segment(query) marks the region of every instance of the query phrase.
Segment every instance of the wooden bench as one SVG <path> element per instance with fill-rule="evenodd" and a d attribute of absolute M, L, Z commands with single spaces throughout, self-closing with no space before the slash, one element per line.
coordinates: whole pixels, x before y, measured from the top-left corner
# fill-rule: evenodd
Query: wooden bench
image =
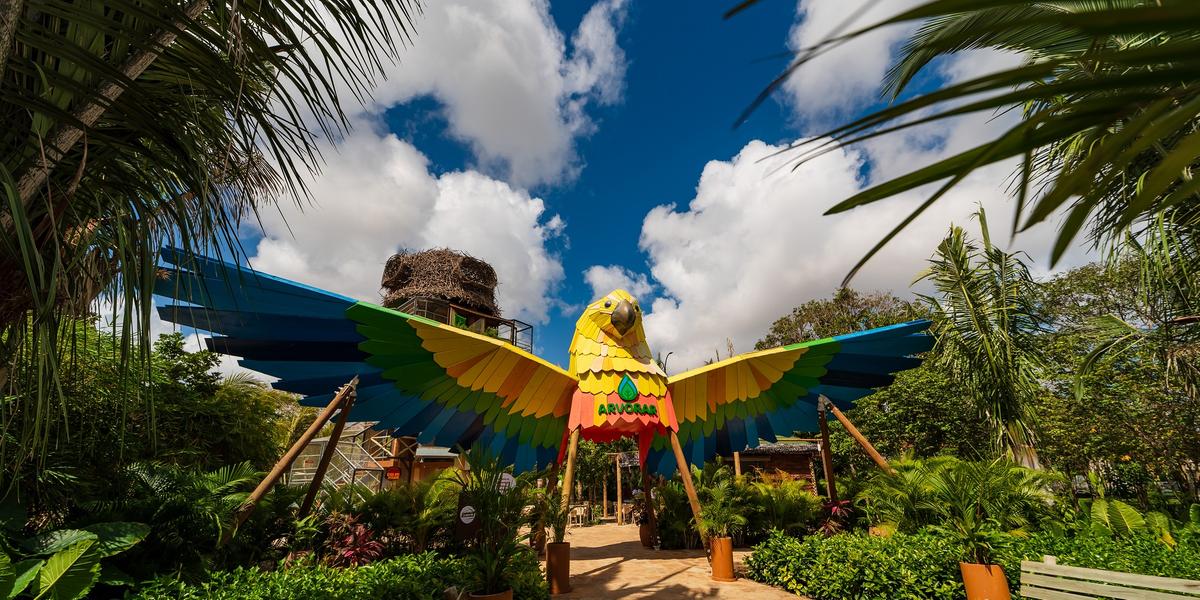
<path fill-rule="evenodd" d="M 1044 600 L 1087 600 L 1095 598 L 1110 598 L 1122 600 L 1163 600 L 1200 599 L 1200 581 L 1134 574 L 1121 572 L 1058 565 L 1056 557 L 1046 556 L 1043 562 L 1023 561 L 1021 565 L 1021 595 L 1025 598 Z"/>

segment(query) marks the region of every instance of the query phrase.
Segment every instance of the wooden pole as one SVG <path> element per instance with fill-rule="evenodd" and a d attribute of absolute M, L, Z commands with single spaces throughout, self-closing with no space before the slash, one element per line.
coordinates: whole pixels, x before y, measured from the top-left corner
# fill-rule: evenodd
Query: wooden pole
<path fill-rule="evenodd" d="M 837 501 L 837 496 L 831 456 L 831 450 L 825 406 L 822 398 L 818 403 L 819 426 L 821 437 L 821 455 L 823 468 L 827 489 L 827 494 L 829 501 L 833 502 Z"/>
<path fill-rule="evenodd" d="M 613 455 L 616 468 L 616 521 L 618 525 L 623 524 L 623 516 L 622 505 L 623 501 L 622 488 L 622 482 L 620 462 L 620 454 L 618 453 Z"/>
<path fill-rule="evenodd" d="M 323 483 L 324 478 L 343 432 L 356 397 L 356 386 L 351 384 L 349 393 L 345 394 L 342 402 L 341 411 L 318 463 L 317 468 L 308 490 L 297 512 L 297 520 L 305 517 L 311 509 Z"/>
<path fill-rule="evenodd" d="M 606 520 L 608 516 L 607 509 L 607 503 L 608 499 L 607 492 L 607 475 L 606 473 L 603 479 L 602 490 L 602 518 Z"/>
<path fill-rule="evenodd" d="M 574 484 L 574 474 L 578 443 L 580 435 L 580 428 L 576 428 L 571 432 L 568 444 L 568 450 L 566 460 L 566 468 L 564 474 L 562 494 L 562 502 L 565 510 L 569 510 L 570 506 L 570 499 Z"/>
<path fill-rule="evenodd" d="M 673 452 L 677 463 L 677 467 L 680 473 L 694 518 L 698 528 L 701 521 L 701 509 L 699 501 L 692 479 L 689 467 L 684 455 L 676 432 L 670 429 L 669 433 Z M 707 538 L 701 529 L 701 536 L 707 548 Z"/>
<path fill-rule="evenodd" d="M 890 474 L 895 474 L 894 470 L 887 461 L 868 440 L 840 410 L 830 401 L 827 398 L 821 397 L 822 403 L 828 406 L 831 411 L 847 431 L 866 452 L 879 467 Z"/>
<path fill-rule="evenodd" d="M 740 452 L 735 451 L 733 454 L 733 461 L 734 465 L 735 477 L 741 477 L 742 473 L 742 468 L 740 458 Z"/>
<path fill-rule="evenodd" d="M 264 495 L 282 476 L 290 467 L 301 452 L 316 435 L 333 414 L 345 397 L 359 383 L 356 375 L 347 385 L 342 387 L 331 401 L 322 411 L 310 426 L 275 465 L 272 469 L 235 512 L 233 530 L 243 523 Z M 231 528 L 229 535 L 233 534 Z"/>

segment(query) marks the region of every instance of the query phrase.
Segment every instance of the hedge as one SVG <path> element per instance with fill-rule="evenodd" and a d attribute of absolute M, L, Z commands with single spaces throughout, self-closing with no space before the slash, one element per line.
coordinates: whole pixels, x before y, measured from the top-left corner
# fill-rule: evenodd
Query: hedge
<path fill-rule="evenodd" d="M 231 571 L 213 571 L 204 582 L 192 584 L 173 578 L 160 578 L 146 584 L 129 597 L 141 600 L 234 600 L 306 600 L 317 598 L 332 600 L 441 600 L 443 591 L 450 586 L 461 586 L 468 567 L 463 559 L 441 557 L 433 553 L 424 553 L 379 561 L 355 568 L 338 568 L 321 565 L 296 567 L 275 571 L 264 571 L 257 568 L 241 568 Z M 548 588 L 536 557 L 526 552 L 518 562 L 518 569 L 514 579 L 514 597 L 520 600 L 545 600 L 549 598 Z"/>
<path fill-rule="evenodd" d="M 874 537 L 859 533 L 848 533 L 829 537 L 811 536 L 800 539 L 777 533 L 755 548 L 745 562 L 749 578 L 818 600 L 881 599 L 960 599 L 964 597 L 958 565 L 959 549 L 949 541 L 933 534 L 895 535 L 888 537 Z M 1003 565 L 1016 599 L 1021 560 L 1039 560 L 1046 554 L 1058 556 L 1060 564 L 1200 580 L 1200 548 L 1185 545 L 1173 549 L 1150 537 L 1116 539 L 1094 536 L 1067 538 L 1044 533 L 1023 538 L 1013 538 L 1010 545 L 998 551 L 999 562 Z"/>

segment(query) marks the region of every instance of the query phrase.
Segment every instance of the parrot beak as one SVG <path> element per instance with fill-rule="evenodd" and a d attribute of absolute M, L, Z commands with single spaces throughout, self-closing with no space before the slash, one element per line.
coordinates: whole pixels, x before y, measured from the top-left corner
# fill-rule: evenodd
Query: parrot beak
<path fill-rule="evenodd" d="M 636 319 L 636 315 L 631 303 L 623 300 L 616 307 L 611 314 L 610 321 L 619 334 L 623 336 L 633 326 Z"/>

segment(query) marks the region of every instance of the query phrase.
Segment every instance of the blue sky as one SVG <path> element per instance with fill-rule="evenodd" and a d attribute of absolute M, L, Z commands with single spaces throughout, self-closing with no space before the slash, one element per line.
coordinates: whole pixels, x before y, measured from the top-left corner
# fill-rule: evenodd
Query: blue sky
<path fill-rule="evenodd" d="M 790 2 L 767 2 L 735 19 L 723 20 L 718 3 L 685 11 L 669 3 L 632 3 L 618 39 L 628 58 L 622 102 L 592 112 L 598 129 L 577 143 L 583 167 L 573 182 L 534 189 L 550 210 L 564 217 L 567 239 L 556 246 L 566 274 L 558 295 L 570 307 L 591 301 L 592 290 L 579 275 L 592 264 L 617 264 L 639 272 L 646 271 L 646 258 L 638 247 L 643 217 L 654 205 L 691 200 L 703 165 L 714 158 L 732 156 L 752 139 L 791 140 L 797 133 L 784 106 L 769 102 L 747 124 L 733 129 L 734 119 L 785 63 L 781 57 L 796 10 Z M 447 136 L 437 101 L 427 98 L 391 109 L 386 117 L 390 129 L 409 138 L 430 157 L 434 171 L 457 171 L 470 165 L 470 149 Z M 565 357 L 576 315 L 556 311 L 551 321 L 536 328 L 539 348 L 551 359 Z M 560 31 L 575 31 L 590 5 L 583 3 L 551 4 L 551 14 Z M 603 232 L 605 243 L 590 241 L 591 232 Z"/>
<path fill-rule="evenodd" d="M 738 114 L 782 67 L 788 49 L 814 43 L 866 0 L 767 0 L 731 20 L 722 20 L 722 3 L 679 4 L 625 0 L 547 4 L 539 0 L 494 3 L 450 0 L 428 5 L 417 23 L 418 39 L 387 72 L 370 105 L 351 109 L 357 127 L 344 138 L 326 143 L 326 165 L 309 183 L 315 204 L 300 209 L 289 204 L 244 233 L 243 244 L 254 268 L 374 302 L 384 260 L 397 249 L 453 246 L 492 262 L 501 277 L 500 300 L 506 314 L 535 324 L 539 354 L 563 365 L 575 319 L 584 304 L 618 284 L 641 296 L 652 349 L 675 354 L 672 372 L 695 364 L 732 343 L 737 351 L 749 351 L 773 320 L 806 300 L 830 295 L 854 261 L 923 197 L 917 192 L 839 217 L 821 217 L 823 210 L 868 184 L 966 147 L 1006 122 L 988 115 L 942 124 L 852 150 L 834 152 L 791 172 L 782 158 L 768 158 L 778 147 L 878 105 L 877 85 L 908 30 L 882 30 L 807 66 L 741 127 L 731 127 Z M 966 224 L 979 203 L 998 213 L 1010 209 L 1003 184 L 1012 167 L 1003 165 L 974 176 L 900 237 L 854 281 L 856 287 L 911 294 L 909 284 L 951 222 Z M 1014 62 L 1010 55 L 971 53 L 933 65 L 918 84 L 960 79 Z M 863 16 L 866 21 L 895 13 L 914 0 L 886 0 Z M 1038 255 L 1050 230 L 1022 234 L 1016 244 Z"/>

